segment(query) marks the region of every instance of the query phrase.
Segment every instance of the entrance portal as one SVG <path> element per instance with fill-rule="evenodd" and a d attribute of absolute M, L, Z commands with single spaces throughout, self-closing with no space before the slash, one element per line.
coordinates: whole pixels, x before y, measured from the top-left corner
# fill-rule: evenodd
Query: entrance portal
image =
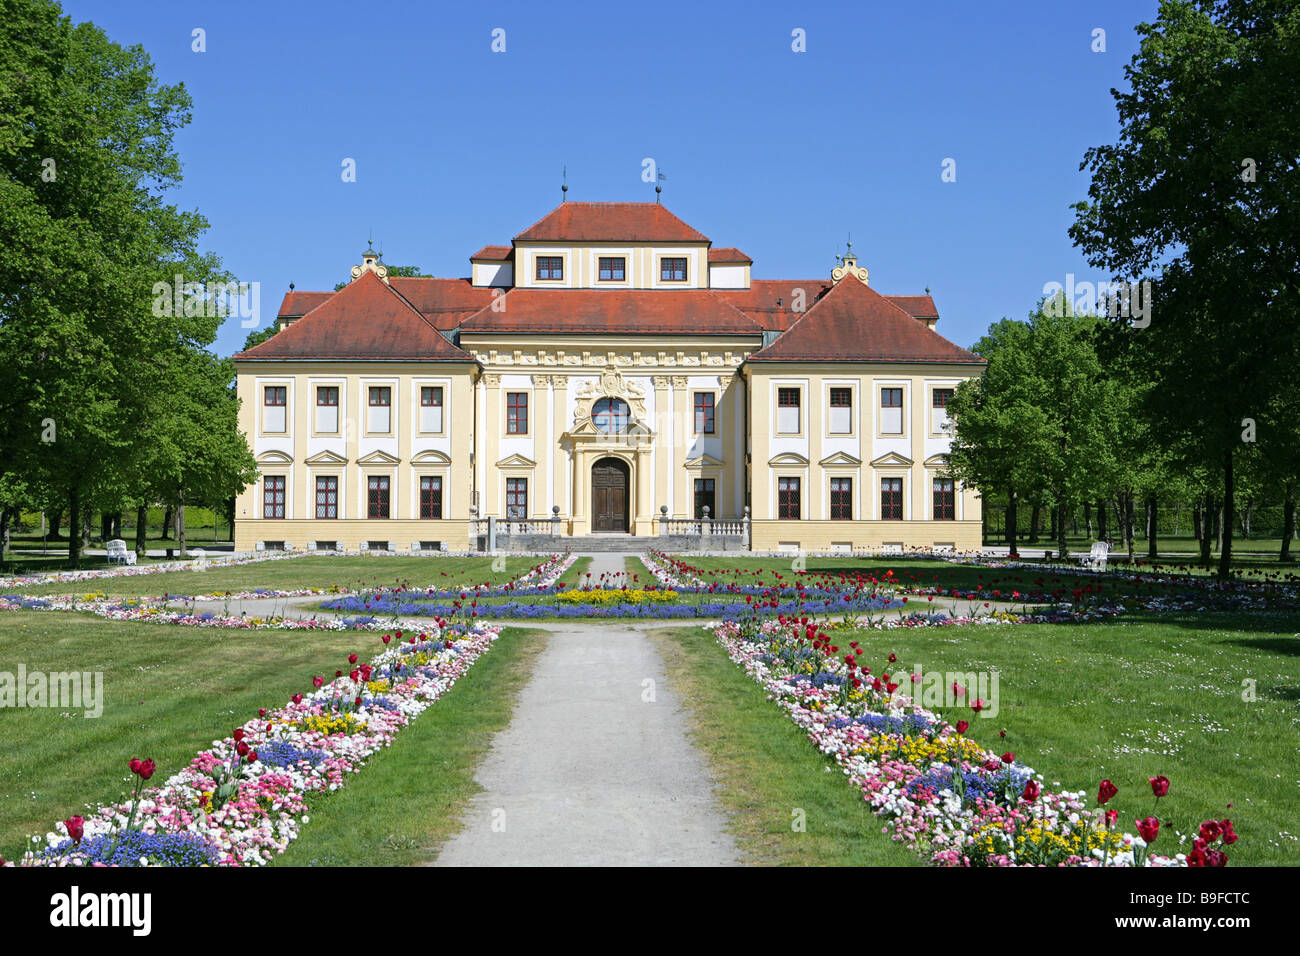
<path fill-rule="evenodd" d="M 591 477 L 592 491 L 592 532 L 627 532 L 629 528 L 629 466 L 619 459 L 606 457 L 593 464 Z"/>

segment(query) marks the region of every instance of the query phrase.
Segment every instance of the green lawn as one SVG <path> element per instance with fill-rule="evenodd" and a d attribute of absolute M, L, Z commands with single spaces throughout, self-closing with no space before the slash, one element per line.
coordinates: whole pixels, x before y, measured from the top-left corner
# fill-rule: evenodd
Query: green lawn
<path fill-rule="evenodd" d="M 1008 751 L 1065 788 L 1095 793 L 1100 779 L 1111 778 L 1121 792 L 1111 805 L 1131 832 L 1133 819 L 1152 812 L 1148 778 L 1162 774 L 1172 781 L 1171 795 L 1161 803 L 1160 817 L 1187 833 L 1204 819 L 1232 818 L 1242 839 L 1228 853 L 1235 865 L 1296 865 L 1300 860 L 1300 773 L 1297 768 L 1300 685 L 1300 614 L 1210 614 L 1152 618 L 1129 617 L 1096 625 L 1044 625 L 846 632 L 838 641 L 860 641 L 861 661 L 880 673 L 890 652 L 898 655 L 897 670 L 999 671 L 999 712 L 994 719 L 974 719 L 968 707 L 944 713 L 951 720 L 970 719 L 972 738 L 997 753 Z M 789 726 L 801 740 L 803 751 L 824 767 L 830 765 L 709 636 L 703 631 L 666 632 L 697 669 L 698 693 L 693 695 L 702 744 L 733 782 L 758 795 L 789 788 L 789 774 L 815 778 L 805 759 L 774 741 L 759 759 L 758 741 L 736 753 L 763 711 Z M 744 802 L 754 840 L 766 835 L 783 847 L 786 843 L 772 798 L 761 797 Z M 1243 681 L 1254 681 L 1255 701 L 1243 701 Z M 853 789 L 838 772 L 826 776 L 848 792 Z M 736 680 L 719 675 L 717 660 L 729 667 Z M 1174 853 L 1164 834 L 1156 847 Z M 873 827 L 857 797 L 865 829 Z M 827 862 L 847 862 L 832 849 Z"/>
<path fill-rule="evenodd" d="M 83 811 L 86 805 L 113 801 L 126 794 L 131 757 L 155 759 L 161 780 L 186 765 L 195 754 L 254 715 L 259 707 L 283 706 L 293 693 L 310 690 L 312 676 L 333 674 L 353 651 L 366 659 L 383 649 L 378 633 L 219 630 L 107 621 L 78 613 L 20 612 L 0 613 L 0 669 L 14 674 L 20 662 L 30 671 L 102 671 L 105 703 L 101 717 L 65 716 L 55 709 L 0 709 L 0 854 L 11 860 L 21 854 L 26 836 L 45 833 L 56 822 Z"/>
<path fill-rule="evenodd" d="M 335 585 L 347 588 L 382 587 L 405 585 L 415 588 L 472 586 L 484 582 L 505 583 L 544 560 L 530 557 L 505 557 L 503 570 L 493 571 L 493 557 L 305 556 L 223 567 L 215 564 L 204 570 L 187 570 L 26 587 L 21 592 L 26 595 L 103 593 L 113 597 L 172 594 L 193 595 L 226 591 L 239 592 L 258 588 L 287 590 L 310 587 L 325 588 Z"/>
<path fill-rule="evenodd" d="M 546 640 L 543 633 L 506 629 L 492 647 L 446 695 L 397 736 L 392 746 L 374 755 L 360 774 L 349 779 L 345 789 L 313 799 L 307 826 L 275 865 L 345 866 L 416 865 L 433 860 L 441 844 L 461 828 L 464 805 L 481 789 L 474 780 L 475 769 L 490 748 L 493 735 L 508 725 L 519 689 L 527 682 L 532 662 Z"/>

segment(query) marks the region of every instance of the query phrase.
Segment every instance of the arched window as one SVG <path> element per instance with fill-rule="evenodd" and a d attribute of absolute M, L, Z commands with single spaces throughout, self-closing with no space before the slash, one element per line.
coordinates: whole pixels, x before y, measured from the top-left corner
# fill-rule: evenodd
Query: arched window
<path fill-rule="evenodd" d="M 630 412 L 628 404 L 620 399 L 614 398 L 603 398 L 594 403 L 591 415 L 593 424 L 598 431 L 607 434 L 617 434 L 626 431 L 629 423 Z"/>

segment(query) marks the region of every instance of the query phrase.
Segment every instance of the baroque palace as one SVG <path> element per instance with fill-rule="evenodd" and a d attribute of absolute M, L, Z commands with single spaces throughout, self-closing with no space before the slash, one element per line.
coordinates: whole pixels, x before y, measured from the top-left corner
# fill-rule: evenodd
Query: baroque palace
<path fill-rule="evenodd" d="M 470 256 L 470 278 L 394 277 L 371 248 L 340 292 L 288 292 L 280 309 L 276 335 L 235 356 L 243 428 L 261 472 L 236 502 L 236 549 L 422 551 L 541 546 L 537 536 L 560 536 L 544 548 L 607 546 L 615 536 L 629 549 L 654 546 L 663 535 L 717 535 L 713 542 L 756 550 L 975 549 L 981 545 L 980 499 L 945 474 L 950 437 L 946 405 L 959 381 L 980 374 L 984 361 L 936 333 L 937 313 L 930 295 L 883 295 L 873 289 L 850 249 L 827 279 L 760 279 L 751 277 L 752 260 L 737 248 L 720 248 L 658 203 L 563 203 L 505 245 L 489 245 Z"/>

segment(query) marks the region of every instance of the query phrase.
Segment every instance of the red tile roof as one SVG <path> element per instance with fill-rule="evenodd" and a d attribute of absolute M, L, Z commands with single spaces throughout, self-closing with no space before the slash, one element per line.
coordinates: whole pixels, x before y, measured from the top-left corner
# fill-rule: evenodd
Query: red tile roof
<path fill-rule="evenodd" d="M 749 357 L 748 362 L 783 361 L 806 362 L 900 362 L 934 364 L 984 364 L 980 357 L 948 341 L 899 306 L 854 278 L 847 277 L 838 283 L 772 343 Z"/>
<path fill-rule="evenodd" d="M 612 334 L 740 334 L 756 336 L 762 331 L 755 322 L 709 290 L 608 290 L 514 289 L 506 294 L 503 312 L 487 308 L 461 324 L 461 332 L 607 333 Z"/>
<path fill-rule="evenodd" d="M 285 296 L 280 307 L 277 318 L 296 318 L 305 314 L 321 304 L 333 295 L 333 292 L 302 291 L 288 291 Z"/>
<path fill-rule="evenodd" d="M 437 328 L 444 331 L 457 328 L 463 320 L 475 314 L 491 302 L 494 296 L 492 287 L 474 287 L 468 278 L 389 277 L 390 286 L 394 289 Z"/>
<path fill-rule="evenodd" d="M 691 227 L 658 203 L 610 202 L 564 202 L 526 230 L 515 237 L 515 241 L 629 241 L 708 242 L 708 238 Z"/>
<path fill-rule="evenodd" d="M 262 361 L 324 359 L 439 361 L 473 362 L 472 357 L 450 342 L 401 296 L 371 272 L 366 272 L 295 322 L 256 346 L 235 356 L 236 360 Z"/>
<path fill-rule="evenodd" d="M 753 259 L 734 247 L 710 248 L 707 260 L 711 263 L 741 263 L 752 264 Z"/>
<path fill-rule="evenodd" d="M 471 256 L 471 260 L 505 261 L 511 259 L 513 255 L 513 247 L 504 245 L 487 245 Z"/>
<path fill-rule="evenodd" d="M 885 295 L 885 297 L 915 317 L 920 318 L 938 318 L 938 312 L 931 295 Z"/>
<path fill-rule="evenodd" d="M 831 285 L 830 280 L 773 280 L 753 279 L 749 289 L 716 289 L 715 293 L 751 317 L 764 329 L 770 331 L 782 331 L 787 328 L 812 306 Z M 797 290 L 802 290 L 802 312 L 793 312 Z"/>

